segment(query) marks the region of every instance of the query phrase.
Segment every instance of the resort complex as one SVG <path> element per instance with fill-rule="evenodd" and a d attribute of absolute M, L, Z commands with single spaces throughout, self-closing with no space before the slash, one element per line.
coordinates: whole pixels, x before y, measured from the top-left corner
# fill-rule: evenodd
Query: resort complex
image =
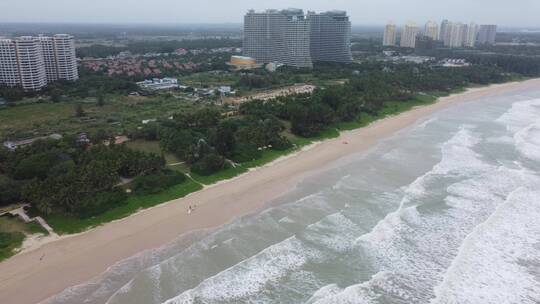
<path fill-rule="evenodd" d="M 273 62 L 298 67 L 312 67 L 314 62 L 337 62 L 348 63 L 352 61 L 350 46 L 351 40 L 351 24 L 345 11 L 332 11 L 319 14 L 312 12 L 305 13 L 299 9 L 287 9 L 285 10 L 269 10 L 262 12 L 249 11 L 244 18 L 244 36 L 243 51 L 244 55 L 253 58 L 259 63 L 269 63 Z"/>

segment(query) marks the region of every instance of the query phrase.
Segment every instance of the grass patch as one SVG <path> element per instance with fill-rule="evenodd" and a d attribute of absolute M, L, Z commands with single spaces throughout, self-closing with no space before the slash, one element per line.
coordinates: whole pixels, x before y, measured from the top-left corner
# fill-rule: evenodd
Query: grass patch
<path fill-rule="evenodd" d="M 174 171 L 181 172 L 185 174 L 189 173 L 190 171 L 190 170 L 189 166 L 185 163 L 173 163 L 175 164 L 171 164 L 167 165 L 167 168 Z"/>
<path fill-rule="evenodd" d="M 165 159 L 167 164 L 173 164 L 181 162 L 173 153 L 163 152 L 158 141 L 136 140 L 134 141 L 130 141 L 126 143 L 126 146 L 134 150 L 159 155 L 163 155 Z"/>
<path fill-rule="evenodd" d="M 40 233 L 44 235 L 49 235 L 49 232 L 42 226 L 38 222 L 32 221 L 34 222 L 27 223 L 28 230 L 31 234 L 35 234 Z"/>
<path fill-rule="evenodd" d="M 16 249 L 21 247 L 22 244 L 27 235 L 30 235 L 40 233 L 44 235 L 50 234 L 37 222 L 26 223 L 17 217 L 9 215 L 0 217 L 0 261 L 10 257 L 16 253 Z"/>
<path fill-rule="evenodd" d="M 86 219 L 81 219 L 70 217 L 55 215 L 49 216 L 45 216 L 46 220 L 58 234 L 68 234 L 81 232 L 93 227 L 115 220 L 123 218 L 140 210 L 150 208 L 165 202 L 184 197 L 189 194 L 202 189 L 201 185 L 188 178 L 186 181 L 157 194 L 147 195 L 133 195 L 128 198 L 125 204 L 94 217 Z"/>
<path fill-rule="evenodd" d="M 1 261 L 10 257 L 16 253 L 15 250 L 21 246 L 25 238 L 25 234 L 18 232 L 4 232 L 0 231 L 0 261 Z"/>
<path fill-rule="evenodd" d="M 122 133 L 127 129 L 139 127 L 143 119 L 166 118 L 178 112 L 191 111 L 202 106 L 195 103 L 159 95 L 148 97 L 136 97 L 113 94 L 106 96 L 105 105 L 101 107 L 96 106 L 96 98 L 79 99 L 75 98 L 57 103 L 48 102 L 46 101 L 30 103 L 19 102 L 14 105 L 0 108 L 0 140 L 7 139 L 17 139 L 39 135 L 45 135 L 53 133 L 72 134 L 79 132 L 91 133 L 96 130 L 103 129 L 111 132 Z M 86 114 L 83 118 L 75 117 L 74 109 L 76 104 L 81 104 Z"/>
<path fill-rule="evenodd" d="M 220 181 L 232 178 L 237 176 L 248 171 L 248 168 L 241 166 L 232 167 L 232 166 L 228 168 L 207 176 L 203 176 L 192 172 L 190 175 L 197 182 L 205 185 L 209 185 L 214 184 Z"/>
<path fill-rule="evenodd" d="M 48 235 L 48 233 L 39 223 L 35 222 L 26 223 L 18 217 L 9 215 L 5 215 L 0 218 L 0 232 L 20 232 L 29 235 L 39 233 L 46 235 Z"/>

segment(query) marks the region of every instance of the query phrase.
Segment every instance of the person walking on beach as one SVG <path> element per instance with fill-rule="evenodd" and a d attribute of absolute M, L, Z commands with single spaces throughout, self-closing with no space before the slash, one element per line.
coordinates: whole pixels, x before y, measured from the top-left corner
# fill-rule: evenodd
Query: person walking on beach
<path fill-rule="evenodd" d="M 194 210 L 195 212 L 195 209 L 196 205 L 189 205 L 188 210 L 188 214 L 191 214 Z"/>

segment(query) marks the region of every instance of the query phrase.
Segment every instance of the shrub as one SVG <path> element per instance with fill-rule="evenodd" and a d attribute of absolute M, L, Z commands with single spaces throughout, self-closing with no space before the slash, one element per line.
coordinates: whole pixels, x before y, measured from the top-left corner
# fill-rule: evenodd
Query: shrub
<path fill-rule="evenodd" d="M 101 214 L 111 209 L 119 206 L 125 203 L 127 196 L 123 190 L 117 188 L 109 192 L 102 192 L 90 197 L 84 199 L 79 202 L 77 207 L 75 210 L 77 216 L 81 218 L 87 218 Z"/>
<path fill-rule="evenodd" d="M 170 171 L 165 171 L 154 174 L 143 176 L 137 177 L 133 182 L 133 189 L 136 194 L 143 195 L 159 193 L 160 192 L 175 185 L 182 183 L 186 180 L 186 176 L 180 172 Z"/>
<path fill-rule="evenodd" d="M 252 144 L 246 143 L 238 143 L 230 156 L 230 158 L 235 162 L 240 163 L 249 161 L 257 159 L 261 157 L 262 156 L 262 152 L 258 150 L 256 146 Z"/>
<path fill-rule="evenodd" d="M 21 199 L 21 191 L 22 183 L 12 180 L 7 177 L 0 175 L 0 206 L 5 205 L 13 204 L 14 203 L 18 203 Z"/>
<path fill-rule="evenodd" d="M 292 145 L 290 141 L 286 138 L 282 136 L 280 136 L 278 137 L 272 138 L 271 142 L 269 143 L 272 145 L 272 149 L 280 151 L 283 151 L 289 149 Z"/>
<path fill-rule="evenodd" d="M 4 249 L 9 247 L 21 241 L 25 238 L 23 234 L 18 232 L 12 233 L 4 232 L 0 232 L 0 249 Z"/>
<path fill-rule="evenodd" d="M 207 176 L 220 170 L 224 167 L 224 159 L 216 154 L 212 153 L 206 155 L 201 159 L 193 164 L 191 168 L 193 172 L 202 176 Z"/>

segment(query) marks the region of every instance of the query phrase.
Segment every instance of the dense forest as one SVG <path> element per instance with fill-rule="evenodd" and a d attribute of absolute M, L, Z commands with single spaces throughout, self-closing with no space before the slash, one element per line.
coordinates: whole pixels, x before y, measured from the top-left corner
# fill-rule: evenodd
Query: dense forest
<path fill-rule="evenodd" d="M 21 201 L 25 201 L 42 214 L 58 214 L 83 218 L 90 217 L 122 204 L 126 198 L 126 192 L 118 186 L 122 178 L 135 179 L 133 191 L 143 193 L 155 190 L 152 180 L 158 180 L 161 186 L 171 182 L 178 183 L 186 179 L 182 174 L 170 172 L 164 169 L 165 162 L 161 156 L 131 150 L 123 145 L 119 145 L 99 143 L 92 146 L 79 141 L 74 137 L 67 137 L 59 141 L 51 140 L 39 141 L 29 146 L 12 151 L 0 149 L 0 205 Z"/>
<path fill-rule="evenodd" d="M 128 42 L 126 46 L 107 46 L 98 44 L 79 48 L 77 50 L 77 57 L 82 58 L 88 57 L 99 58 L 103 58 L 116 55 L 124 51 L 129 51 L 134 54 L 157 53 L 171 53 L 180 48 L 189 49 L 212 49 L 226 47 L 241 47 L 242 41 L 238 39 L 197 39 L 193 40 L 180 40 L 158 41 L 136 41 Z"/>

